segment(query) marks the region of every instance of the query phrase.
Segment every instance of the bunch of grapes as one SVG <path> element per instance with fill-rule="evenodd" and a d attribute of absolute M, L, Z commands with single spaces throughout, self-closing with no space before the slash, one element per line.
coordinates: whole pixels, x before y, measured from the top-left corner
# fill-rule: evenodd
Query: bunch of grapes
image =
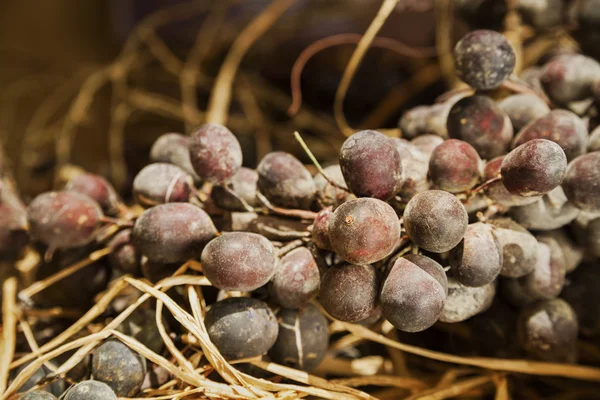
<path fill-rule="evenodd" d="M 274 362 L 309 371 L 317 368 L 327 352 L 329 340 L 328 318 L 369 326 L 384 318 L 401 332 L 421 332 L 435 325 L 477 320 L 494 304 L 505 303 L 519 314 L 513 323 L 522 351 L 534 360 L 576 362 L 578 334 L 597 335 L 600 318 L 588 309 L 598 310 L 598 294 L 585 283 L 598 277 L 596 262 L 600 252 L 600 130 L 588 135 L 596 120 L 570 106 L 576 101 L 599 101 L 600 63 L 580 54 L 562 54 L 548 60 L 535 77 L 537 85 L 528 86 L 514 76 L 516 54 L 504 35 L 492 30 L 474 30 L 462 38 L 453 50 L 457 76 L 473 90 L 449 93 L 442 102 L 409 110 L 398 123 L 404 138 L 393 138 L 375 130 L 362 130 L 348 137 L 339 150 L 338 162 L 314 174 L 294 155 L 279 151 L 267 153 L 254 169 L 243 167 L 242 149 L 235 135 L 223 125 L 206 123 L 187 136 L 170 132 L 157 139 L 150 153 L 152 163 L 141 170 L 133 180 L 133 196 L 141 212 L 125 206 L 109 182 L 94 174 L 77 175 L 61 190 L 40 194 L 25 207 L 11 187 L 0 189 L 0 258 L 16 261 L 29 243 L 45 257 L 35 277 L 38 281 L 56 273 L 102 244 L 108 248 L 109 259 L 95 262 L 28 300 L 56 307 L 85 307 L 116 277 L 129 275 L 156 283 L 188 264 L 208 280 L 216 292 L 202 300 L 207 311 L 203 321 L 208 337 L 227 361 L 266 355 Z M 107 339 L 95 348 L 83 375 L 94 378 L 71 386 L 63 395 L 66 400 L 136 397 L 153 373 L 153 364 L 119 340 Z M 165 351 L 151 314 L 129 319 L 119 328 L 155 352 Z M 56 398 L 49 392 L 30 392 L 24 399 Z M 25 391 L 48 374 L 40 369 L 38 379 L 20 388 Z M 542 27 L 546 19 L 525 13 Z M 517 87 L 524 93 L 507 93 Z"/>

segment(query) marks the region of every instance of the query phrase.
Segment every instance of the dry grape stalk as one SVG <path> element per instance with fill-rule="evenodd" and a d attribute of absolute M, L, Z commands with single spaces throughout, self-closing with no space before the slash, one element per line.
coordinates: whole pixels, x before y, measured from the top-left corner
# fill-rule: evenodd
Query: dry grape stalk
<path fill-rule="evenodd" d="M 391 14 L 433 6 L 428 2 L 386 0 L 364 35 L 340 34 L 318 40 L 300 55 L 292 73 L 294 100 L 242 63 L 250 52 L 261 53 L 298 29 L 289 21 L 315 18 L 311 3 L 306 11 L 292 0 L 272 1 L 231 38 L 223 33 L 238 2 L 231 0 L 212 8 L 201 2 L 173 6 L 148 17 L 135 30 L 116 62 L 92 74 L 73 102 L 57 140 L 57 181 L 66 183 L 29 200 L 26 208 L 0 157 L 0 273 L 3 300 L 0 369 L 1 400 L 23 393 L 25 399 L 87 399 L 146 398 L 314 398 L 339 399 L 487 397 L 546 396 L 550 387 L 558 395 L 589 392 L 599 382 L 597 289 L 600 157 L 590 132 L 597 126 L 600 65 L 588 55 L 546 53 L 537 73 L 515 75 L 529 50 L 513 20 L 520 17 L 537 39 L 561 21 L 524 1 L 491 11 L 502 14 L 498 21 L 489 21 L 489 1 L 455 2 L 456 12 L 474 25 L 451 52 L 452 37 L 442 37 L 453 15 L 438 15 L 438 57 L 415 74 L 409 85 L 394 89 L 364 120 L 383 121 L 392 108 L 443 74 L 447 81 L 463 80 L 470 88 L 449 88 L 436 103 L 419 104 L 402 115 L 395 131 L 368 126 L 356 133 L 345 120 L 342 104 L 363 57 L 372 44 L 416 57 L 431 53 L 376 36 Z M 299 77 L 303 66 L 313 54 L 333 45 L 358 42 L 334 97 L 334 118 L 298 105 Z M 97 93 L 110 84 L 110 179 L 65 166 L 72 161 L 74 137 L 95 105 Z M 126 174 L 123 149 L 126 129 L 144 112 L 177 120 L 185 134 L 164 130 L 149 149 L 150 163 L 135 173 L 128 197 L 120 198 Z M 206 12 L 206 20 L 185 60 L 162 40 L 156 29 Z M 137 77 L 156 60 L 180 91 L 182 99 L 146 88 Z M 225 55 L 214 78 L 205 65 Z M 248 131 L 271 143 L 248 146 Z M 199 110 L 199 94 L 208 100 L 208 110 Z M 501 20 L 511 41 L 494 28 Z M 293 120 L 281 122 L 291 102 Z M 592 29 L 586 18 L 579 16 L 582 29 Z M 260 149 L 253 164 L 253 148 Z"/>

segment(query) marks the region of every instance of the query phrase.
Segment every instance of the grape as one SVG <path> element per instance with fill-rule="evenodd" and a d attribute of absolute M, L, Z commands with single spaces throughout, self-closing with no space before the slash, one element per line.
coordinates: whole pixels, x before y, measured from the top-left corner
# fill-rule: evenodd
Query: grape
<path fill-rule="evenodd" d="M 276 342 L 278 334 L 278 324 L 275 316 L 265 303 L 259 300 L 244 297 L 226 299 L 213 304 L 206 314 L 205 320 L 206 328 L 211 340 L 216 346 L 224 357 L 231 360 L 253 357 L 266 353 Z"/>
<path fill-rule="evenodd" d="M 522 71 L 520 75 L 520 78 L 522 81 L 533 89 L 543 94 L 543 88 L 540 80 L 541 76 L 544 72 L 543 67 L 534 66 L 530 66 Z"/>
<path fill-rule="evenodd" d="M 513 128 L 510 119 L 492 99 L 486 96 L 480 95 L 473 95 L 462 99 L 455 104 L 451 109 L 447 121 L 447 127 L 450 137 L 462 140 L 472 145 L 483 159 L 489 159 L 504 154 L 508 148 L 513 136 Z"/>
<path fill-rule="evenodd" d="M 20 397 L 20 400 L 55 400 L 58 398 L 57 397 L 50 393 L 42 390 L 34 390 L 36 391 L 29 392 Z"/>
<path fill-rule="evenodd" d="M 591 263 L 586 263 L 582 265 L 568 277 L 569 283 L 565 287 L 561 295 L 576 312 L 582 334 L 589 337 L 597 337 L 600 332 L 600 292 L 596 284 L 600 279 L 600 270 L 596 262 Z"/>
<path fill-rule="evenodd" d="M 89 173 L 85 173 L 76 176 L 70 179 L 65 186 L 65 190 L 80 193 L 86 195 L 97 202 L 105 213 L 109 215 L 113 215 L 118 213 L 119 202 L 119 198 L 113 186 L 105 179 L 101 176 Z"/>
<path fill-rule="evenodd" d="M 468 223 L 468 216 L 464 207 L 457 198 L 450 193 L 438 190 L 429 190 L 415 196 L 407 205 L 404 212 L 404 220 L 405 228 L 410 239 L 418 246 L 428 251 L 439 253 L 448 251 L 456 246 L 463 239 Z"/>
<path fill-rule="evenodd" d="M 10 260 L 15 259 L 19 259 L 22 252 L 29 242 L 29 234 L 27 230 L 27 214 L 24 208 L 16 207 L 9 203 L 0 200 L 0 259 L 5 259 Z M 3 190 L 0 187 L 0 192 Z"/>
<path fill-rule="evenodd" d="M 283 152 L 273 152 L 268 154 L 262 159 L 257 168 L 258 176 L 258 189 L 274 204 L 282 207 L 306 209 L 310 207 L 315 197 L 316 188 L 312 177 L 308 171 L 300 161 L 290 154 Z"/>
<path fill-rule="evenodd" d="M 450 265 L 457 280 L 462 284 L 468 286 L 477 287 L 485 285 L 494 281 L 501 271 L 502 265 L 502 254 L 499 243 L 493 234 L 491 225 L 480 223 L 475 223 L 468 226 L 463 240 L 450 253 Z"/>
<path fill-rule="evenodd" d="M 210 217 L 200 208 L 188 203 L 169 203 L 162 205 L 157 205 L 143 212 L 137 220 L 134 226 L 132 235 L 134 244 L 139 251 L 151 261 L 161 263 L 173 263 L 185 261 L 199 253 L 207 242 L 216 236 L 217 232 Z"/>
<path fill-rule="evenodd" d="M 229 188 L 250 206 L 258 206 L 256 195 L 258 176 L 257 172 L 248 168 L 242 167 L 238 172 L 233 175 L 229 183 Z M 245 208 L 241 201 L 222 187 L 218 186 L 214 186 L 211 193 L 211 198 L 216 205 L 224 210 L 237 211 L 245 211 Z"/>
<path fill-rule="evenodd" d="M 297 310 L 281 309 L 278 315 L 279 323 L 279 332 L 277 340 L 269 352 L 269 357 L 278 363 L 301 370 L 310 371 L 316 368 L 322 361 L 328 349 L 329 335 L 327 319 L 315 306 L 309 304 L 305 308 Z"/>
<path fill-rule="evenodd" d="M 562 183 L 565 174 L 567 165 L 566 155 L 560 146 L 551 141 L 543 139 L 533 139 L 517 147 L 508 154 L 504 159 L 501 166 L 501 173 L 504 185 L 510 193 L 526 197 L 539 196 L 549 192 Z"/>
<path fill-rule="evenodd" d="M 510 44 L 503 35 L 497 32 L 488 30 L 478 30 L 467 33 L 457 44 L 454 49 L 454 57 L 457 74 L 462 80 L 477 90 L 487 90 L 499 87 L 510 75 L 513 71 L 515 65 L 516 59 L 514 51 Z"/>
<path fill-rule="evenodd" d="M 493 282 L 477 287 L 466 286 L 451 277 L 448 281 L 448 293 L 444 307 L 439 319 L 443 322 L 450 323 L 455 323 L 467 320 L 475 315 L 483 312 L 491 306 L 495 295 L 496 290 L 495 283 Z"/>
<path fill-rule="evenodd" d="M 533 94 L 526 93 L 524 94 L 515 94 L 507 97 L 497 104 L 510 119 L 514 130 L 516 133 L 529 123 L 542 117 L 549 113 L 550 109 L 546 103 L 538 96 Z"/>
<path fill-rule="evenodd" d="M 129 274 L 138 275 L 140 271 L 140 257 L 138 252 L 132 242 L 132 229 L 125 229 L 114 236 L 110 241 L 108 245 L 109 249 L 110 249 L 109 260 L 112 267 L 119 270 L 124 273 Z"/>
<path fill-rule="evenodd" d="M 325 250 L 331 250 L 331 242 L 329 238 L 329 226 L 333 211 L 330 205 L 329 207 L 323 208 L 318 214 L 313 223 L 312 236 L 313 241 L 318 248 Z"/>
<path fill-rule="evenodd" d="M 174 165 L 163 163 L 153 163 L 143 168 L 136 176 L 133 182 L 133 193 L 138 203 L 145 207 L 151 207 L 160 204 L 179 202 L 188 202 L 194 189 L 194 182 L 192 176 L 180 168 Z"/>
<path fill-rule="evenodd" d="M 240 145 L 236 137 L 224 126 L 217 124 L 206 124 L 199 127 L 192 132 L 189 147 L 190 157 L 191 163 L 196 173 L 202 180 L 209 181 L 216 184 L 224 184 L 241 168 L 243 156 Z"/>
<path fill-rule="evenodd" d="M 508 208 L 508 207 L 525 205 L 537 202 L 540 197 L 524 197 L 512 194 L 507 190 L 502 181 L 497 181 L 488 185 L 485 189 L 485 194 L 495 203 Z M 489 161 L 484 168 L 484 182 L 500 176 L 501 166 L 505 156 L 500 156 Z"/>
<path fill-rule="evenodd" d="M 555 102 L 563 105 L 571 102 L 588 98 L 592 96 L 592 84 L 600 78 L 600 65 L 592 58 L 577 54 L 565 54 L 555 57 L 545 65 L 540 80 L 547 95 Z"/>
<path fill-rule="evenodd" d="M 438 136 L 429 134 L 424 134 L 412 139 L 410 143 L 412 144 L 420 150 L 426 155 L 427 161 L 431 154 L 438 146 L 444 142 L 444 139 Z"/>
<path fill-rule="evenodd" d="M 155 310 L 150 308 L 138 308 L 122 323 L 118 326 L 117 330 L 137 340 L 145 346 L 156 353 L 160 353 L 164 347 L 164 343 L 155 320 Z M 163 318 L 163 324 L 167 327 L 167 321 Z"/>
<path fill-rule="evenodd" d="M 586 254 L 595 257 L 600 257 L 600 219 L 598 214 L 592 214 L 584 212 L 581 212 L 578 217 L 572 225 L 573 232 L 577 241 L 585 251 Z"/>
<path fill-rule="evenodd" d="M 400 191 L 403 181 L 403 174 L 400 156 L 393 141 L 382 133 L 372 130 L 366 130 L 355 133 L 344 142 L 340 151 L 339 160 L 342 172 L 349 189 L 358 197 L 373 197 L 385 201 L 393 197 Z"/>
<path fill-rule="evenodd" d="M 18 388 L 17 392 L 22 393 L 26 392 L 31 389 L 35 386 L 43 382 L 52 372 L 44 364 L 41 367 L 37 369 L 29 379 Z M 63 392 L 65 388 L 65 380 L 60 380 L 44 387 L 44 390 L 48 393 L 56 396 L 60 396 Z M 23 365 L 16 369 L 13 373 L 13 377 L 15 377 L 19 374 L 26 368 L 31 364 L 29 363 Z"/>
<path fill-rule="evenodd" d="M 380 303 L 383 314 L 387 320 L 399 330 L 409 332 L 418 332 L 427 329 L 437 321 L 443 309 L 448 289 L 446 275 L 441 265 L 426 256 L 418 255 L 409 255 L 396 260 L 382 286 L 380 296 Z"/>
<path fill-rule="evenodd" d="M 600 211 L 600 185 L 597 183 L 600 182 L 600 151 L 586 154 L 578 157 L 569 164 L 562 186 L 567 197 L 575 206 L 582 210 L 590 212 L 596 212 Z"/>
<path fill-rule="evenodd" d="M 546 244 L 546 240 L 554 240 L 559 245 L 564 257 L 566 273 L 570 273 L 576 269 L 583 259 L 584 250 L 576 244 L 572 238 L 562 229 L 555 230 L 544 232 L 537 235 L 538 241 L 542 241 Z"/>
<path fill-rule="evenodd" d="M 167 163 L 175 165 L 179 167 L 194 177 L 195 182 L 200 180 L 193 167 L 190 158 L 190 147 L 191 137 L 176 133 L 167 133 L 160 136 L 154 143 L 150 152 L 150 160 L 155 163 Z"/>
<path fill-rule="evenodd" d="M 404 204 L 418 193 L 428 189 L 427 174 L 429 167 L 428 163 L 431 154 L 426 154 L 416 146 L 404 139 L 396 138 L 392 138 L 400 155 L 404 177 L 404 182 L 399 194 Z M 436 136 L 434 137 L 443 140 Z"/>
<path fill-rule="evenodd" d="M 66 249 L 78 247 L 88 244 L 94 240 L 101 222 L 102 212 L 97 203 L 87 196 L 74 192 L 47 192 L 37 196 L 29 205 L 27 209 L 31 237 L 49 246 L 50 250 L 57 249 Z"/>
<path fill-rule="evenodd" d="M 92 375 L 95 380 L 102 382 L 110 386 L 117 396 L 122 397 L 132 397 L 140 391 L 146 374 L 146 360 L 140 355 L 118 340 L 113 339 L 105 341 L 99 346 L 94 351 L 92 359 Z"/>
<path fill-rule="evenodd" d="M 497 240 L 502 250 L 502 268 L 500 274 L 507 277 L 516 278 L 526 275 L 532 272 L 537 261 L 537 240 L 529 231 L 509 218 L 499 218 L 488 221 L 494 226 L 493 233 Z"/>
<path fill-rule="evenodd" d="M 568 202 L 562 188 L 559 186 L 536 202 L 525 206 L 511 208 L 509 214 L 514 220 L 526 228 L 536 230 L 551 230 L 559 228 L 568 224 L 576 218 L 579 213 L 578 209 Z"/>
<path fill-rule="evenodd" d="M 217 237 L 210 241 L 202 251 L 201 260 L 204 274 L 214 286 L 220 289 L 227 290 L 252 291 L 264 285 L 273 277 L 279 264 L 276 250 L 270 241 L 263 236 L 255 233 L 245 232 L 229 232 Z"/>
<path fill-rule="evenodd" d="M 432 134 L 445 139 L 449 136 L 446 127 L 446 121 L 450 106 L 449 104 L 435 104 L 430 106 L 418 106 L 405 112 L 400 120 L 398 125 L 404 137 L 411 139 L 424 134 Z"/>
<path fill-rule="evenodd" d="M 65 400 L 117 400 L 117 396 L 111 388 L 104 383 L 92 380 L 88 380 L 76 384 L 66 391 L 63 398 Z"/>
<path fill-rule="evenodd" d="M 325 310 L 332 316 L 337 319 L 348 322 L 356 322 L 368 318 L 377 307 L 377 300 L 379 288 L 379 280 L 375 268 L 370 265 L 356 265 L 349 264 L 341 266 L 334 266 L 328 269 L 326 273 L 322 277 L 319 294 L 320 301 Z"/>
<path fill-rule="evenodd" d="M 536 0 L 518 0 L 518 8 L 525 22 L 533 26 L 537 30 L 544 31 L 549 30 L 561 24 L 564 10 L 564 5 L 563 0 L 546 0 L 542 1 Z"/>
<path fill-rule="evenodd" d="M 319 292 L 320 278 L 319 268 L 310 250 L 304 247 L 300 247 L 291 251 L 282 257 L 280 264 L 272 280 L 270 288 L 270 292 L 274 300 L 280 305 L 285 308 L 294 309 L 302 307 L 310 301 Z"/>
<path fill-rule="evenodd" d="M 594 152 L 600 150 L 600 125 L 599 125 L 590 133 L 587 150 L 589 152 Z"/>
<path fill-rule="evenodd" d="M 574 362 L 577 354 L 576 343 L 577 345 L 578 325 L 577 318 L 572 308 L 564 301 L 560 299 L 553 299 L 532 304 L 521 312 L 517 326 L 519 341 L 524 350 L 537 359 L 554 362 Z"/>
<path fill-rule="evenodd" d="M 348 200 L 356 198 L 353 194 L 349 192 L 336 187 L 331 184 L 318 172 L 314 177 L 314 181 L 318 197 L 321 203 L 325 205 L 337 206 Z M 341 169 L 340 165 L 332 165 L 324 168 L 324 171 L 329 179 L 331 180 L 341 187 L 346 187 L 346 185 Z"/>
<path fill-rule="evenodd" d="M 586 152 L 588 140 L 588 133 L 586 125 L 583 120 L 573 113 L 566 110 L 554 110 L 549 113 L 531 122 L 522 129 L 515 138 L 513 142 L 513 147 L 516 147 L 524 143 L 533 139 L 547 139 L 556 143 L 563 149 L 569 161 L 578 156 Z"/>
<path fill-rule="evenodd" d="M 432 182 L 434 188 L 440 189 L 452 193 L 458 193 L 466 191 L 473 188 L 479 180 L 482 161 L 474 148 L 467 143 L 456 139 L 448 139 L 434 150 L 429 161 L 429 177 Z"/>
<path fill-rule="evenodd" d="M 329 224 L 329 236 L 333 250 L 342 258 L 350 263 L 359 264 L 369 264 L 380 260 L 391 254 L 400 236 L 400 223 L 393 208 L 388 204 L 380 200 L 369 198 L 361 198 L 344 203 L 334 211 Z"/>

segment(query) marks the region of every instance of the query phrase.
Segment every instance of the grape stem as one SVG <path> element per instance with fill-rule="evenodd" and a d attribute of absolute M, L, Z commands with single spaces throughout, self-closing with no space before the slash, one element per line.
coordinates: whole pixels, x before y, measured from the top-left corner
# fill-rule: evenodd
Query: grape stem
<path fill-rule="evenodd" d="M 246 201 L 227 185 L 223 185 L 222 188 L 228 193 L 238 200 L 242 205 L 247 212 L 253 212 L 255 211 L 253 207 L 246 202 Z"/>
<path fill-rule="evenodd" d="M 314 212 L 306 210 L 292 209 L 288 209 L 275 206 L 261 193 L 258 190 L 256 194 L 258 200 L 270 211 L 276 214 L 284 216 L 300 218 L 301 219 L 314 220 L 318 214 Z"/>
<path fill-rule="evenodd" d="M 301 136 L 298 131 L 294 131 L 294 136 L 317 169 L 319 173 L 323 176 L 328 183 L 337 188 L 345 191 L 351 193 L 347 188 L 338 184 L 328 177 L 324 170 Z"/>
<path fill-rule="evenodd" d="M 120 227 L 133 227 L 134 223 L 130 221 L 124 220 L 119 219 L 106 216 L 102 216 L 100 219 L 101 222 L 103 222 L 116 225 Z"/>
<path fill-rule="evenodd" d="M 304 240 L 298 239 L 290 242 L 289 242 L 281 247 L 278 252 L 278 256 L 281 257 L 293 250 L 297 248 L 302 246 L 304 244 Z"/>
<path fill-rule="evenodd" d="M 474 195 L 488 187 L 490 185 L 496 182 L 502 181 L 502 176 L 498 176 L 484 182 L 480 185 L 469 191 L 469 198 L 473 197 Z"/>

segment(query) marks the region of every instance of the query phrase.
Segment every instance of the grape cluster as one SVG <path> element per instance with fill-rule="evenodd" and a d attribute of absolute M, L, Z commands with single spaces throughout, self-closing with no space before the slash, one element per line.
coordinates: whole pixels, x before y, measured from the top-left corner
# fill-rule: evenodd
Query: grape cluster
<path fill-rule="evenodd" d="M 107 180 L 88 172 L 72 178 L 63 189 L 40 194 L 25 207 L 10 187 L 0 190 L 0 258 L 17 260 L 28 245 L 45 256 L 35 278 L 42 279 L 65 268 L 86 253 L 105 244 L 110 254 L 106 262 L 98 260 L 30 300 L 58 307 L 89 304 L 94 295 L 106 289 L 111 277 L 129 274 L 155 283 L 190 265 L 210 282 L 213 291 L 203 298 L 205 332 L 224 358 L 234 360 L 266 355 L 275 362 L 306 370 L 314 370 L 325 356 L 329 340 L 328 317 L 349 323 L 372 324 L 383 317 L 401 332 L 420 332 L 438 324 L 481 321 L 487 311 L 506 305 L 520 314 L 512 323 L 522 350 L 534 359 L 575 362 L 578 331 L 598 333 L 599 318 L 585 306 L 589 302 L 597 312 L 598 293 L 586 286 L 587 275 L 597 279 L 598 272 L 578 264 L 600 257 L 600 126 L 590 135 L 589 130 L 597 124 L 600 63 L 578 53 L 553 56 L 539 69 L 514 77 L 515 52 L 502 33 L 476 29 L 461 39 L 453 50 L 457 76 L 475 91 L 450 93 L 440 103 L 419 106 L 406 112 L 398 122 L 404 138 L 393 138 L 372 129 L 351 134 L 341 146 L 337 162 L 314 174 L 294 155 L 279 150 L 266 154 L 254 169 L 243 167 L 242 149 L 235 135 L 223 125 L 205 124 L 187 136 L 170 132 L 157 139 L 150 152 L 151 163 L 134 178 L 131 192 L 141 211 L 125 205 Z M 94 379 L 79 382 L 66 391 L 64 399 L 136 397 L 155 366 L 127 345 L 113 338 L 96 346 L 87 370 Z M 156 353 L 165 352 L 153 314 L 143 310 L 118 328 Z M 519 9 L 539 30 L 554 24 L 555 14 L 539 15 L 532 2 L 521 1 Z M 588 99 L 591 108 L 580 114 L 571 104 Z M 23 398 L 44 399 L 52 395 L 33 392 Z M 506 93 L 516 87 L 527 88 L 523 93 Z"/>

